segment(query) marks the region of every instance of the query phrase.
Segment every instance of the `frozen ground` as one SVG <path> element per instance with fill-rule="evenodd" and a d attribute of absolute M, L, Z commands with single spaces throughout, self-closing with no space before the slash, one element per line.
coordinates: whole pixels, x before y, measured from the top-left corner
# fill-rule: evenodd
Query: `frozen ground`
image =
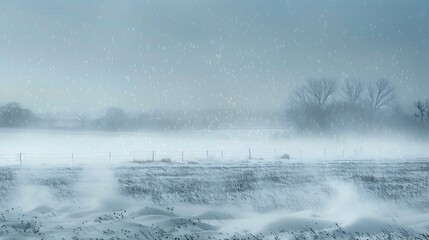
<path fill-rule="evenodd" d="M 97 167 L 88 165 L 71 167 L 0 167 L 0 239 L 215 239 L 315 239 L 417 239 L 429 239 L 429 161 L 334 161 L 298 162 L 250 160 L 236 163 L 194 163 L 125 163 L 114 166 Z"/>

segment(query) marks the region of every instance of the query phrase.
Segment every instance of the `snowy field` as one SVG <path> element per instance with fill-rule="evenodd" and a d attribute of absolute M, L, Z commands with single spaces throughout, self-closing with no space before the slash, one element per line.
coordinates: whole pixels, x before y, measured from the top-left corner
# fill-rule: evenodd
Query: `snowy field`
<path fill-rule="evenodd" d="M 279 137 L 280 133 L 275 131 L 247 131 L 144 133 L 79 133 L 36 131 L 4 131 L 1 136 L 0 146 L 3 156 L 25 153 L 23 166 L 14 161 L 4 161 L 0 169 L 0 239 L 316 239 L 429 239 L 429 159 L 425 158 L 423 143 L 404 143 L 405 140 L 387 141 L 371 147 L 378 139 L 363 141 L 342 139 L 334 141 L 296 141 Z M 225 153 L 243 149 L 243 153 L 221 157 L 213 155 L 207 157 L 204 148 L 216 153 L 223 148 Z M 76 158 L 74 163 L 61 154 L 72 152 L 84 154 L 93 153 L 95 157 Z M 184 160 L 169 154 L 181 151 L 203 153 Z M 148 148 L 157 150 L 158 157 L 155 162 L 146 162 L 150 156 L 143 155 Z M 96 154 L 108 152 L 112 149 L 117 153 L 110 162 Z M 275 155 L 290 154 L 292 159 L 275 159 Z M 249 159 L 246 152 L 248 148 L 254 149 L 256 155 Z M 166 156 L 158 156 L 163 150 Z M 161 158 L 172 160 L 160 162 Z M 412 157 L 403 157 L 408 152 Z"/>
<path fill-rule="evenodd" d="M 190 163 L 147 163 L 143 164 L 131 163 L 119 166 L 98 168 L 90 167 L 0 167 L 0 190 L 2 210 L 0 216 L 0 238 L 5 239 L 97 239 L 298 239 L 312 239 L 316 236 L 322 239 L 408 239 L 416 238 L 429 239 L 429 200 L 427 196 L 429 189 L 429 162 L 338 161 L 295 163 L 255 161 L 230 164 Z"/>
<path fill-rule="evenodd" d="M 429 156 L 428 142 L 412 139 L 401 136 L 378 137 L 374 138 L 353 136 L 347 137 L 321 138 L 299 138 L 288 136 L 287 132 L 280 130 L 245 130 L 181 131 L 153 132 L 99 132 L 85 131 L 79 132 L 52 130 L 14 130 L 0 129 L 0 166 L 20 164 L 20 154 L 24 165 L 58 164 L 62 165 L 83 164 L 116 164 L 126 162 L 135 159 L 140 161 L 169 159 L 175 162 L 198 161 L 221 161 L 234 162 L 249 159 L 249 149 L 251 149 L 251 158 L 271 160 L 288 153 L 291 159 L 299 161 L 308 160 L 351 160 L 400 159 L 404 160 L 425 158 Z"/>

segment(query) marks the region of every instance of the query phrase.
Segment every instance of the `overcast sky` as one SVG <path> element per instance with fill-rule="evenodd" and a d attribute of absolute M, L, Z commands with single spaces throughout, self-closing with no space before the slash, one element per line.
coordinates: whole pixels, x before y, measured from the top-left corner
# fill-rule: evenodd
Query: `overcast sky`
<path fill-rule="evenodd" d="M 341 79 L 348 77 L 358 77 L 369 80 L 385 77 L 393 82 L 398 92 L 400 103 L 405 107 L 411 105 L 414 98 L 428 95 L 429 75 L 429 0 L 381 0 L 375 1 L 353 0 L 297 1 L 274 0 L 188 1 L 164 0 L 106 1 L 16 0 L 0 2 L 0 102 L 17 101 L 37 111 L 63 112 L 70 111 L 98 111 L 111 106 L 123 107 L 128 110 L 234 108 L 278 110 L 285 106 L 290 89 L 309 77 L 330 77 Z"/>

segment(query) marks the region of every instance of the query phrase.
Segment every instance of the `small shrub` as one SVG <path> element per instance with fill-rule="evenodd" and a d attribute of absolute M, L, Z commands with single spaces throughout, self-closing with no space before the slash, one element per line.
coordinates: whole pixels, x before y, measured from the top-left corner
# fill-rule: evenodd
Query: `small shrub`
<path fill-rule="evenodd" d="M 169 158 L 164 158 L 160 160 L 160 162 L 167 163 L 172 163 L 172 160 Z"/>

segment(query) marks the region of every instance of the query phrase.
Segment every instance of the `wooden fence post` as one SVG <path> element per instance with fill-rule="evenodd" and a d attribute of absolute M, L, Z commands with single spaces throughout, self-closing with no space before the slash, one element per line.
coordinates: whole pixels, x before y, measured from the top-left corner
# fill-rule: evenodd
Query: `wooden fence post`
<path fill-rule="evenodd" d="M 251 151 L 250 147 L 248 150 L 249 156 L 248 156 L 250 160 L 252 158 Z"/>
<path fill-rule="evenodd" d="M 155 151 L 153 149 L 152 154 L 152 163 L 155 159 Z"/>
<path fill-rule="evenodd" d="M 21 167 L 23 164 L 23 154 L 21 153 L 19 154 L 20 162 Z"/>
<path fill-rule="evenodd" d="M 182 150 L 181 154 L 182 162 L 184 161 L 184 152 Z"/>

